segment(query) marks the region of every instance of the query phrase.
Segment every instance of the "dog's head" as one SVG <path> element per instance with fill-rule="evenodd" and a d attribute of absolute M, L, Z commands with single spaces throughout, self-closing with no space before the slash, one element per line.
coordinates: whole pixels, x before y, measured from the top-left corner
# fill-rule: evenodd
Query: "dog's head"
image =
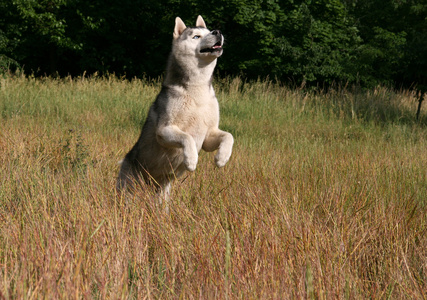
<path fill-rule="evenodd" d="M 222 55 L 224 38 L 219 30 L 215 30 L 211 31 L 207 29 L 206 25 L 202 17 L 199 15 L 196 22 L 196 27 L 187 27 L 181 19 L 178 16 L 175 21 L 175 26 L 173 35 L 174 39 L 174 46 L 179 48 L 181 54 L 195 55 L 197 57 L 208 60 L 216 59 L 218 57 Z"/>

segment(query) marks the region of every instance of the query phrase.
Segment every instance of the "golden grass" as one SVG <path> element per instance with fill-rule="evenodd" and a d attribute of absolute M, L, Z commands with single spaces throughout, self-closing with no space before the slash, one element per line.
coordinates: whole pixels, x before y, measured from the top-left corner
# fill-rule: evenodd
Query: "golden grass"
<path fill-rule="evenodd" d="M 159 89 L 159 83 L 142 80 L 127 81 L 115 78 L 39 79 L 19 77 L 3 77 L 0 89 L 0 298 L 103 298 L 111 299 L 134 298 L 292 299 L 296 298 L 343 299 L 367 298 L 422 299 L 427 298 L 427 141 L 425 110 L 420 121 L 414 120 L 416 105 L 413 95 L 405 91 L 398 93 L 382 88 L 365 92 L 340 90 L 319 94 L 290 89 L 268 82 L 243 83 L 239 78 L 218 80 L 217 91 L 222 113 L 221 127 L 234 133 L 236 143 L 232 159 L 224 169 L 215 169 L 212 153 L 202 153 L 196 172 L 179 179 L 173 187 L 170 214 L 163 213 L 143 190 L 127 201 L 117 196 L 114 187 L 119 161 L 135 142 L 147 110 Z"/>

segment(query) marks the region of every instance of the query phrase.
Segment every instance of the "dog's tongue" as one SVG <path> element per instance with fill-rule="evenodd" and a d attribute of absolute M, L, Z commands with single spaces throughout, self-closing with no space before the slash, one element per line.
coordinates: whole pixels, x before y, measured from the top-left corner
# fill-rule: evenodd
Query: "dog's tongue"
<path fill-rule="evenodd" d="M 218 45 L 214 45 L 213 48 L 215 49 L 222 48 L 222 46 Z"/>

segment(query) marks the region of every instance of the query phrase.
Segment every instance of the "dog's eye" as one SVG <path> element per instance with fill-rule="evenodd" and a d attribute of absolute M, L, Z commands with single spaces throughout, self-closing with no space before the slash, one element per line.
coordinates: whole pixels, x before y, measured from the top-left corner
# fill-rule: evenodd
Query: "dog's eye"
<path fill-rule="evenodd" d="M 192 38 L 194 39 L 198 39 L 202 36 L 199 35 L 196 35 Z"/>

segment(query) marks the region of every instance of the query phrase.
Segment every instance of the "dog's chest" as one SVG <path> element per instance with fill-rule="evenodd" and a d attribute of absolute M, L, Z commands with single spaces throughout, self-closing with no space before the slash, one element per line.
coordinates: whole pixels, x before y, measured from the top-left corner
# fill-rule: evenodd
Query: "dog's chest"
<path fill-rule="evenodd" d="M 204 130 L 205 127 L 209 127 L 214 126 L 218 118 L 218 102 L 213 94 L 209 94 L 197 98 L 190 95 L 186 95 L 186 101 L 181 112 L 181 120 L 185 122 L 185 124 L 182 124 L 184 130 L 193 131 Z"/>
<path fill-rule="evenodd" d="M 197 93 L 188 93 L 184 94 L 183 100 L 179 106 L 179 112 L 176 114 L 174 122 L 179 128 L 193 137 L 199 149 L 200 148 L 210 127 L 218 127 L 219 117 L 219 113 L 218 102 L 212 89 L 207 91 L 201 91 Z"/>

